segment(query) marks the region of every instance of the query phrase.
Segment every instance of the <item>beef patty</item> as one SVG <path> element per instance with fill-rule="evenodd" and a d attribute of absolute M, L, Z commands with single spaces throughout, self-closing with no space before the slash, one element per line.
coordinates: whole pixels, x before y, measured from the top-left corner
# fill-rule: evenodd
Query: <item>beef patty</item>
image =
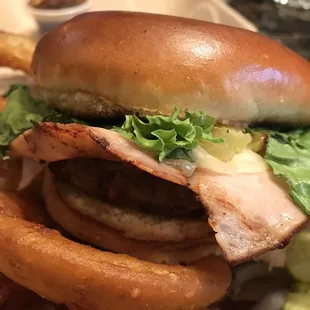
<path fill-rule="evenodd" d="M 73 159 L 53 163 L 49 166 L 56 176 L 61 179 L 72 184 L 77 188 L 87 194 L 96 198 L 120 207 L 130 208 L 153 214 L 172 217 L 195 216 L 200 216 L 204 214 L 204 207 L 197 201 L 193 192 L 187 188 L 156 177 L 129 164 L 121 162 L 115 162 L 93 159 Z"/>

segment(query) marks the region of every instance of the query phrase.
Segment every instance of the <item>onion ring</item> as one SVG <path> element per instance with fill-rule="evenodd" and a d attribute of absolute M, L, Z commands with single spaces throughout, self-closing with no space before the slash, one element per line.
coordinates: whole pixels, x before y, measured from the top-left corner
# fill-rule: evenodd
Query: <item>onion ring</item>
<path fill-rule="evenodd" d="M 21 70 L 28 74 L 32 73 L 31 72 L 31 64 L 34 51 L 36 45 L 33 41 L 26 37 L 6 32 L 0 31 L 0 66 L 5 67 L 9 67 L 16 70 Z"/>
<path fill-rule="evenodd" d="M 1 250 L 0 265 L 3 273 L 19 284 L 24 286 L 54 302 L 77 306 L 82 309 L 107 310 L 127 308 L 128 309 L 201 309 L 221 298 L 225 293 L 230 283 L 231 277 L 229 267 L 222 259 L 210 257 L 191 267 L 172 266 L 158 265 L 141 261 L 124 255 L 118 255 L 93 249 L 89 247 L 75 243 L 61 236 L 58 232 L 50 230 L 41 225 L 35 224 L 1 214 L 0 219 L 0 246 Z"/>
<path fill-rule="evenodd" d="M 0 215 L 3 214 L 9 215 L 9 216 L 22 218 L 35 223 L 45 224 L 49 224 L 50 220 L 45 210 L 41 208 L 40 203 L 40 197 L 34 197 L 32 188 L 28 189 L 30 190 L 19 193 L 0 190 Z"/>
<path fill-rule="evenodd" d="M 52 230 L 40 225 L 7 215 L 9 211 L 13 215 L 15 207 L 10 211 L 7 204 L 6 210 L 0 213 L 0 269 L 8 278 L 46 298 L 57 303 L 66 303 L 70 308 L 99 310 L 132 309 L 165 309 L 169 310 L 178 309 L 201 309 L 221 298 L 225 293 L 231 281 L 231 273 L 227 263 L 218 257 L 210 257 L 192 266 L 183 267 L 152 264 L 124 255 L 119 255 L 101 251 L 71 241 L 61 236 L 59 232 Z M 17 209 L 18 213 L 21 216 L 28 213 Z M 1 201 L 6 197 L 1 196 Z"/>
<path fill-rule="evenodd" d="M 56 305 L 40 297 L 33 292 L 26 289 L 14 283 L 10 280 L 4 276 L 0 275 L 0 310 L 19 310 L 23 309 L 32 310 L 57 310 L 55 309 L 64 310 L 69 310 L 65 305 Z M 1 298 L 5 297 L 5 299 Z"/>

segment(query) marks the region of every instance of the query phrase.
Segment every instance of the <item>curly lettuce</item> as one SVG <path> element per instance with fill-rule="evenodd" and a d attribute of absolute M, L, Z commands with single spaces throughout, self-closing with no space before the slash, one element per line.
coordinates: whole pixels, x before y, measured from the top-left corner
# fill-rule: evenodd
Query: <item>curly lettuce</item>
<path fill-rule="evenodd" d="M 191 152 L 198 144 L 202 140 L 207 140 L 215 143 L 219 143 L 223 141 L 222 139 L 213 137 L 211 132 L 216 120 L 202 112 L 196 113 L 191 113 L 188 111 L 184 111 L 185 117 L 179 117 L 180 111 L 176 108 L 171 116 L 162 116 L 158 115 L 152 116 L 146 116 L 144 121 L 135 115 L 127 115 L 124 124 L 120 127 L 114 127 L 114 129 L 126 137 L 132 139 L 137 145 L 146 150 L 156 153 L 160 162 L 167 158 L 180 159 L 184 159 L 190 161 L 195 161 Z"/>
<path fill-rule="evenodd" d="M 295 204 L 299 206 L 305 213 L 310 214 L 310 127 L 287 131 L 279 131 L 271 130 L 267 132 L 268 138 L 266 152 L 264 157 L 266 162 L 270 165 L 275 175 L 285 180 L 289 187 L 289 193 Z"/>
<path fill-rule="evenodd" d="M 221 142 L 221 139 L 212 137 L 211 131 L 214 124 L 214 119 L 202 112 L 198 113 L 191 113 L 185 110 L 183 119 L 179 117 L 179 110 L 175 109 L 174 113 L 169 116 L 146 116 L 145 119 L 141 119 L 134 115 L 127 115 L 124 122 L 121 126 L 112 128 L 128 138 L 133 140 L 143 149 L 153 152 L 160 162 L 166 158 L 184 159 L 194 161 L 191 150 L 196 147 L 200 140 L 208 140 L 216 143 Z M 111 128 L 111 125 L 103 121 L 87 121 L 71 117 L 68 115 L 55 110 L 42 100 L 36 100 L 31 96 L 29 88 L 24 85 L 13 85 L 4 96 L 7 98 L 7 103 L 4 109 L 0 114 L 0 156 L 4 158 L 8 157 L 9 144 L 19 135 L 25 131 L 32 128 L 37 124 L 44 122 L 71 123 L 81 123 L 93 126 L 107 128 Z"/>
<path fill-rule="evenodd" d="M 3 96 L 7 98 L 7 102 L 0 114 L 0 157 L 5 159 L 8 158 L 9 144 L 17 137 L 25 131 L 34 127 L 36 124 L 47 121 L 65 123 L 78 122 L 76 120 L 63 113 L 56 111 L 51 108 L 43 101 L 34 99 L 31 95 L 28 87 L 24 85 L 13 85 Z"/>

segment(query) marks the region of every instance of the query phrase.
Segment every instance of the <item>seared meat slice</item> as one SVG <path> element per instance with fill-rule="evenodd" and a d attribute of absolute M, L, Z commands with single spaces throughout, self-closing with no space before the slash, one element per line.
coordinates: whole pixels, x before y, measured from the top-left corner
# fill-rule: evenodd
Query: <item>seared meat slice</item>
<path fill-rule="evenodd" d="M 231 175 L 220 171 L 212 171 L 199 167 L 190 178 L 185 177 L 182 172 L 170 166 L 159 162 L 146 152 L 140 149 L 137 145 L 111 130 L 74 124 L 67 125 L 44 123 L 39 126 L 20 135 L 11 145 L 11 151 L 38 161 L 43 160 L 50 162 L 81 157 L 104 159 L 112 159 L 129 163 L 157 177 L 191 188 L 199 198 L 209 216 L 209 223 L 216 233 L 217 241 L 230 262 L 237 263 L 256 257 L 272 249 L 283 247 L 294 233 L 300 229 L 307 221 L 307 217 L 293 202 L 276 178 L 272 177 L 269 170 L 258 172 L 243 173 L 238 171 Z M 246 164 L 246 160 L 242 159 L 238 166 Z M 150 197 L 154 197 L 158 194 L 152 192 Z"/>

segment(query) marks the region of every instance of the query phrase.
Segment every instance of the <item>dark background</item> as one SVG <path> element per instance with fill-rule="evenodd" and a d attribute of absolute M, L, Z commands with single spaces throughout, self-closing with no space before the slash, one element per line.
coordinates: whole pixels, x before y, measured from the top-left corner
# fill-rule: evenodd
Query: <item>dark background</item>
<path fill-rule="evenodd" d="M 286 5 L 277 4 L 270 0 L 228 0 L 229 4 L 257 26 L 262 33 L 282 43 L 309 60 L 310 60 L 310 10 L 292 8 Z"/>

